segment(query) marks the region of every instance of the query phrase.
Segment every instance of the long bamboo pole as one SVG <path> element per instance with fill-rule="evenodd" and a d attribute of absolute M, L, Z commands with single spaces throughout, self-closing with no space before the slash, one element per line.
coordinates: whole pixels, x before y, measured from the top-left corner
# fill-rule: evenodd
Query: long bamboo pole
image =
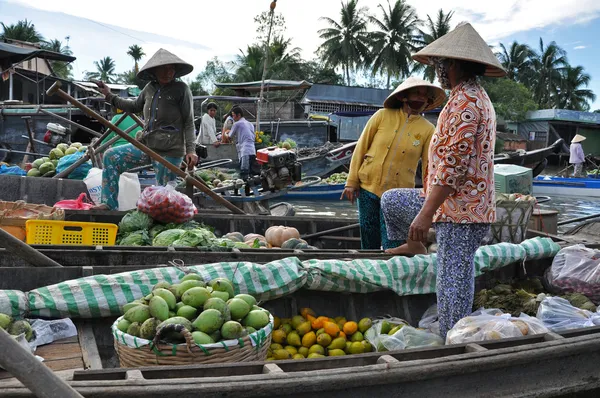
<path fill-rule="evenodd" d="M 153 160 L 159 163 L 178 176 L 182 178 L 188 183 L 190 183 L 218 203 L 227 208 L 235 214 L 246 214 L 240 209 L 196 180 L 180 169 L 179 167 L 172 164 L 152 150 L 138 141 L 131 137 L 116 126 L 108 121 L 59 88 L 63 85 L 57 80 L 46 92 L 47 95 L 57 95 L 64 100 L 70 102 L 76 107 L 89 116 L 95 118 L 106 127 L 111 129 L 134 146 L 146 154 Z"/>

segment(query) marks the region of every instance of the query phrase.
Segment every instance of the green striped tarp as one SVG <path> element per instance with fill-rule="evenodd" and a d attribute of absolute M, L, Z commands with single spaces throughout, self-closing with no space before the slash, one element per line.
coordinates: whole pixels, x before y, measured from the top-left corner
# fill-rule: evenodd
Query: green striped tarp
<path fill-rule="evenodd" d="M 0 291 L 0 312 L 20 316 L 67 317 L 94 318 L 120 315 L 122 306 L 131 301 L 146 296 L 155 284 L 162 281 L 177 283 L 187 272 L 199 273 L 207 281 L 220 277 L 226 277 L 234 282 L 236 293 L 249 293 L 261 301 L 271 300 L 292 293 L 301 288 L 329 291 L 342 291 L 366 293 L 384 289 L 390 289 L 401 295 L 434 293 L 436 284 L 436 255 L 423 255 L 410 258 L 398 256 L 386 261 L 380 260 L 359 260 L 349 261 L 327 260 L 311 260 L 300 262 L 298 258 L 293 257 L 262 264 L 246 262 L 228 262 L 184 267 L 163 267 L 109 275 L 98 275 L 67 281 L 33 290 L 27 293 L 11 290 Z M 555 256 L 560 247 L 548 238 L 536 238 L 519 244 L 502 243 L 495 245 L 481 247 L 477 252 L 475 260 L 476 275 L 519 261 Z"/>

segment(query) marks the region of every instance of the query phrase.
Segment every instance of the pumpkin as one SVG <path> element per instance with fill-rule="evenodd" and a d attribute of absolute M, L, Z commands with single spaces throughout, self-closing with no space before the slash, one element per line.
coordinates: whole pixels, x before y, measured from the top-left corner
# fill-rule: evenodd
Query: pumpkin
<path fill-rule="evenodd" d="M 9 233 L 18 239 L 24 242 L 26 239 L 26 233 L 24 228 L 16 226 L 0 226 L 0 228 Z"/>
<path fill-rule="evenodd" d="M 254 248 L 255 241 L 258 241 L 258 246 L 261 248 L 268 248 L 268 243 L 265 241 L 261 240 L 257 238 L 257 239 L 245 241 L 244 243 L 251 247 L 252 248 Z"/>
<path fill-rule="evenodd" d="M 282 250 L 283 249 L 298 249 L 307 248 L 308 244 L 304 240 L 296 238 L 291 238 L 287 240 L 281 245 Z"/>
<path fill-rule="evenodd" d="M 259 239 L 259 240 L 264 242 L 267 243 L 267 242 L 266 238 L 262 235 L 253 233 L 251 233 L 244 236 L 243 239 L 244 242 L 251 241 L 253 242 L 255 239 Z"/>
<path fill-rule="evenodd" d="M 272 226 L 266 230 L 265 235 L 267 242 L 273 246 L 280 247 L 283 243 L 289 239 L 294 238 L 299 239 L 300 235 L 297 229 L 292 227 L 282 226 Z"/>
<path fill-rule="evenodd" d="M 237 242 L 244 242 L 244 236 L 239 232 L 231 232 L 226 234 L 221 238 L 232 240 L 230 241 Z"/>

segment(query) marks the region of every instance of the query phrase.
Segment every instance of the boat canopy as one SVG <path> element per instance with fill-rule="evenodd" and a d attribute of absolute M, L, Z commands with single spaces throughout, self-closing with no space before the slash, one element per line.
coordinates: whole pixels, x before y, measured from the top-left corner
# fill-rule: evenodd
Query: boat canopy
<path fill-rule="evenodd" d="M 264 89 L 269 90 L 294 90 L 307 89 L 311 87 L 312 83 L 305 81 L 272 80 L 264 80 Z M 228 83 L 222 83 L 216 82 L 214 86 L 221 88 L 226 88 L 236 90 L 244 90 L 250 92 L 258 92 L 261 88 L 261 81 L 254 81 L 252 82 Z"/>
<path fill-rule="evenodd" d="M 193 101 L 203 101 L 203 102 L 207 100 L 222 101 L 246 103 L 258 102 L 259 98 L 257 97 L 249 97 L 231 96 L 209 95 L 205 95 L 201 96 L 193 96 Z"/>
<path fill-rule="evenodd" d="M 75 57 L 42 49 L 30 49 L 7 43 L 0 42 L 0 62 L 5 68 L 11 65 L 33 58 L 40 58 L 53 61 L 73 62 L 77 59 Z"/>

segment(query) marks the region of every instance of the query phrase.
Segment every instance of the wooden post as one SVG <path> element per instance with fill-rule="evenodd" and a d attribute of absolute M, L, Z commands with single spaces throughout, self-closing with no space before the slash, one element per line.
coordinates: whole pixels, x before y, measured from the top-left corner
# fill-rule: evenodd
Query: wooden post
<path fill-rule="evenodd" d="M 6 249 L 34 266 L 43 267 L 61 267 L 63 266 L 15 237 L 1 228 L 0 229 L 0 245 Z"/>
<path fill-rule="evenodd" d="M 55 374 L 50 369 L 37 359 L 0 327 L 0 345 L 2 348 L 2 355 L 0 355 L 0 365 L 20 381 L 38 397 L 43 398 L 84 398 L 62 379 Z"/>
<path fill-rule="evenodd" d="M 47 91 L 47 95 L 57 95 L 63 99 L 70 102 L 89 116 L 95 118 L 103 125 L 110 128 L 127 141 L 146 154 L 153 160 L 159 163 L 171 171 L 171 172 L 189 182 L 216 202 L 224 206 L 236 214 L 244 214 L 243 211 L 193 178 L 189 178 L 189 175 L 178 167 L 172 164 L 152 150 L 143 144 L 134 139 L 117 127 L 60 89 L 61 85 L 60 81 L 56 81 Z"/>

